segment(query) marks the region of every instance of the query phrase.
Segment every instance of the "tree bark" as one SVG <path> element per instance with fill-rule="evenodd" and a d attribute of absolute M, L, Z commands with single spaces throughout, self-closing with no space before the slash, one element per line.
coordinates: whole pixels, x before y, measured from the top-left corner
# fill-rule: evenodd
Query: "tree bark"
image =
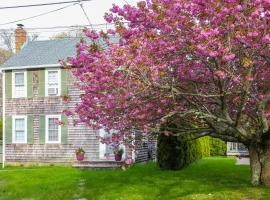
<path fill-rule="evenodd" d="M 263 142 L 263 144 L 251 144 L 249 147 L 250 160 L 251 172 L 251 183 L 256 186 L 257 185 L 263 185 L 269 187 L 270 187 L 270 140 L 268 140 Z"/>

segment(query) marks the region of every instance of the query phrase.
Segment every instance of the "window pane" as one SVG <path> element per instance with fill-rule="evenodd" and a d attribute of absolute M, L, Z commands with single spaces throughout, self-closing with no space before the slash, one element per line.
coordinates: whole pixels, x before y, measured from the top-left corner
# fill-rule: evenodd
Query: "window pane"
<path fill-rule="evenodd" d="M 15 86 L 24 86 L 24 73 L 15 73 Z"/>
<path fill-rule="evenodd" d="M 51 85 L 58 85 L 58 71 L 49 71 L 48 74 L 48 84 Z"/>
<path fill-rule="evenodd" d="M 57 137 L 59 137 L 58 132 L 59 125 L 56 124 L 56 120 L 58 120 L 58 118 L 49 118 L 48 121 L 48 141 L 53 142 L 58 142 L 59 138 Z"/>
<path fill-rule="evenodd" d="M 15 141 L 18 142 L 24 142 L 25 134 L 25 120 L 23 119 L 15 119 Z"/>

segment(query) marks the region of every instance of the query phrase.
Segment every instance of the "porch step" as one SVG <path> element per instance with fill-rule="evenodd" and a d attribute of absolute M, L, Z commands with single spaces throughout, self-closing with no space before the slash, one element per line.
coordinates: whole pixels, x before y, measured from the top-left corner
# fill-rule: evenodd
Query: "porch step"
<path fill-rule="evenodd" d="M 121 161 L 120 162 L 116 161 L 109 161 L 105 160 L 107 161 L 79 161 L 73 164 L 73 167 L 83 169 L 113 169 L 121 167 L 122 163 L 123 164 L 125 163 Z"/>

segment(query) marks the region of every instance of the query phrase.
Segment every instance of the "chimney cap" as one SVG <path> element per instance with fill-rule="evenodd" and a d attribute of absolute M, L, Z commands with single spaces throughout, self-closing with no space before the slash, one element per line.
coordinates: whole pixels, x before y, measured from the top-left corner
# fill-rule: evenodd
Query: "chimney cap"
<path fill-rule="evenodd" d="M 17 26 L 21 28 L 25 26 L 22 24 L 17 24 Z"/>

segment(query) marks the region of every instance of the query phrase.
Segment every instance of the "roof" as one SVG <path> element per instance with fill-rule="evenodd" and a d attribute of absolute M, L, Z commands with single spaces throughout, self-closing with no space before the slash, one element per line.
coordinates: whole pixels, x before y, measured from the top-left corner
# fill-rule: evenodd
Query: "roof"
<path fill-rule="evenodd" d="M 52 66 L 55 65 L 59 65 L 59 60 L 65 59 L 68 57 L 76 55 L 76 44 L 78 44 L 81 38 L 68 38 L 66 39 L 52 40 L 36 41 L 32 41 L 25 44 L 21 51 L 17 53 L 1 66 L 1 68 L 9 69 L 13 69 L 14 67 L 19 68 L 24 68 L 30 66 L 41 66 L 48 65 Z"/>

